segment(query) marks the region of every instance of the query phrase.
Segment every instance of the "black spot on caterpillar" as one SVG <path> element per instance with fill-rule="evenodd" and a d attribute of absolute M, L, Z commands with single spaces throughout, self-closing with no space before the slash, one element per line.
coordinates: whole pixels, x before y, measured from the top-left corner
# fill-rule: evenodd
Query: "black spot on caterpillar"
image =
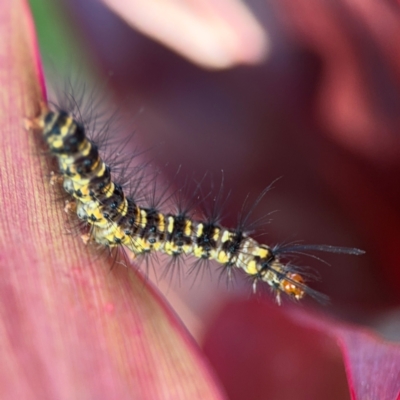
<path fill-rule="evenodd" d="M 277 302 L 280 303 L 282 293 L 296 300 L 302 299 L 307 294 L 321 302 L 327 302 L 327 297 L 306 285 L 306 273 L 284 260 L 291 254 L 300 254 L 311 251 L 315 251 L 357 255 L 364 254 L 362 250 L 353 248 L 337 247 L 326 245 L 302 245 L 298 244 L 271 247 L 256 240 L 246 228 L 248 216 L 251 212 L 244 216 L 236 228 L 230 229 L 221 225 L 217 214 L 211 213 L 209 218 L 196 219 L 186 210 L 182 209 L 168 213 L 161 211 L 156 203 L 150 206 L 140 204 L 141 195 L 131 196 L 115 178 L 116 169 L 115 164 L 106 163 L 100 153 L 98 144 L 88 137 L 86 123 L 70 112 L 60 109 L 50 108 L 47 104 L 42 104 L 40 115 L 30 121 L 29 127 L 40 131 L 50 153 L 56 158 L 64 189 L 75 200 L 72 207 L 79 219 L 89 226 L 90 232 L 86 240 L 91 240 L 110 249 L 125 247 L 137 258 L 157 253 L 163 253 L 175 260 L 185 257 L 193 257 L 199 261 L 193 268 L 204 262 L 213 261 L 221 265 L 230 274 L 232 270 L 237 269 L 244 271 L 252 282 L 254 292 L 259 282 L 266 282 L 276 295 Z M 266 190 L 257 199 L 255 206 L 262 199 Z M 140 183 L 136 187 L 136 194 L 140 193 Z M 142 180 L 139 172 L 139 178 L 135 177 L 141 184 Z M 107 125 L 100 129 L 107 130 Z"/>

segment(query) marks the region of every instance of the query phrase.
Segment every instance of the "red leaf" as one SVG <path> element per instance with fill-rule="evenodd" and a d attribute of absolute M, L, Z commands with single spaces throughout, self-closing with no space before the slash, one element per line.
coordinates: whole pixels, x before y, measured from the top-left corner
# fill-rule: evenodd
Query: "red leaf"
<path fill-rule="evenodd" d="M 386 342 L 362 328 L 344 324 L 326 317 L 286 306 L 285 311 L 262 302 L 249 301 L 232 303 L 216 317 L 204 340 L 204 349 L 226 388 L 230 399 L 280 398 L 285 399 L 347 399 L 349 391 L 343 369 L 343 358 L 352 399 L 396 400 L 400 393 L 400 346 L 393 343 Z"/>

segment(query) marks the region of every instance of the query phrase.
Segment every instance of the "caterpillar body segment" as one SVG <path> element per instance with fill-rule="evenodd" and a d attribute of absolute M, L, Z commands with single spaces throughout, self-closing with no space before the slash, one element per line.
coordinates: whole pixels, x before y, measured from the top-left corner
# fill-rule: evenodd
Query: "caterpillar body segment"
<path fill-rule="evenodd" d="M 84 125 L 80 123 L 70 114 L 64 111 L 52 111 L 43 105 L 41 114 L 29 123 L 28 127 L 40 130 L 51 154 L 57 159 L 64 189 L 75 199 L 77 217 L 90 226 L 90 234 L 94 241 L 111 249 L 122 245 L 138 256 L 154 252 L 160 252 L 172 257 L 189 256 L 205 261 L 212 260 L 228 268 L 237 268 L 243 270 L 253 282 L 254 290 L 258 282 L 265 282 L 275 291 L 278 303 L 282 292 L 295 300 L 300 300 L 307 294 L 318 298 L 318 294 L 307 286 L 302 275 L 291 266 L 282 262 L 285 253 L 258 242 L 241 229 L 228 229 L 215 222 L 194 220 L 184 213 L 179 214 L 162 213 L 155 207 L 150 208 L 142 207 L 124 193 L 122 186 L 113 181 L 111 168 L 102 159 L 96 145 L 87 137 Z M 316 250 L 356 254 L 362 253 L 356 249 L 336 248 L 331 246 L 321 247 Z M 300 250 L 305 252 L 307 246 L 302 246 Z M 319 246 L 310 247 L 311 251 Z"/>

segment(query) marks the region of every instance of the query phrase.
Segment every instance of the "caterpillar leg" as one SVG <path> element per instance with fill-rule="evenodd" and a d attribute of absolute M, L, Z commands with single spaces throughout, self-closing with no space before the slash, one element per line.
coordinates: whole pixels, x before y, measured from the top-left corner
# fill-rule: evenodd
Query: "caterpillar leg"
<path fill-rule="evenodd" d="M 66 199 L 64 210 L 65 213 L 70 214 L 76 214 L 77 210 L 77 203 L 75 201 L 67 200 Z"/>
<path fill-rule="evenodd" d="M 94 240 L 91 234 L 89 233 L 85 233 L 87 234 L 82 234 L 81 237 L 82 242 L 86 245 L 88 245 L 88 243 L 94 241 Z"/>
<path fill-rule="evenodd" d="M 38 115 L 33 118 L 24 118 L 24 126 L 27 131 L 30 131 L 43 130 L 44 126 L 44 117 L 49 111 L 49 109 L 46 103 L 43 100 L 39 102 L 40 112 Z"/>
<path fill-rule="evenodd" d="M 55 186 L 63 183 L 64 182 L 64 178 L 63 175 L 57 173 L 53 171 L 51 171 L 50 176 L 51 174 L 50 181 L 50 185 Z"/>

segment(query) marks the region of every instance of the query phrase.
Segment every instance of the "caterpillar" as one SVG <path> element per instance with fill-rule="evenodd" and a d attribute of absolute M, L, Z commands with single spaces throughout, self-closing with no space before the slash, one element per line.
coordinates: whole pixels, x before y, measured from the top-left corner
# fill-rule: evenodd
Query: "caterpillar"
<path fill-rule="evenodd" d="M 43 103 L 40 114 L 26 123 L 28 129 L 40 132 L 52 156 L 56 158 L 64 190 L 74 199 L 69 208 L 73 209 L 79 219 L 89 226 L 90 234 L 85 238 L 112 249 L 123 246 L 131 251 L 134 257 L 157 253 L 162 253 L 175 259 L 182 256 L 193 257 L 200 261 L 213 261 L 221 265 L 230 273 L 234 267 L 241 270 L 250 278 L 255 292 L 258 282 L 265 282 L 275 294 L 277 303 L 281 305 L 281 293 L 292 299 L 300 300 L 307 294 L 322 302 L 326 301 L 328 297 L 310 288 L 306 283 L 305 275 L 301 270 L 284 261 L 286 254 L 318 251 L 357 255 L 365 253 L 360 249 L 320 245 L 270 246 L 260 243 L 240 227 L 233 229 L 226 228 L 212 220 L 207 221 L 195 220 L 187 212 L 163 213 L 156 207 L 143 207 L 125 193 L 123 187 L 115 181 L 111 167 L 100 156 L 98 147 L 94 141 L 88 138 L 84 123 L 75 118 L 73 114 L 61 109 L 53 110 Z"/>

